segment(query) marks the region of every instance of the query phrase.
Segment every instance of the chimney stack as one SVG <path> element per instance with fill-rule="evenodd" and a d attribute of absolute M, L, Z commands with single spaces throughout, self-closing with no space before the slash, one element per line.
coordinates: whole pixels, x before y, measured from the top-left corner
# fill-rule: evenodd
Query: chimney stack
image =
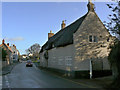
<path fill-rule="evenodd" d="M 48 41 L 49 39 L 49 38 L 53 36 L 54 34 L 54 32 L 53 34 L 51 30 L 49 34 L 48 32 Z"/>
<path fill-rule="evenodd" d="M 5 41 L 5 40 L 3 38 L 2 43 L 3 45 Z"/>
<path fill-rule="evenodd" d="M 61 25 L 61 29 L 64 29 L 66 25 L 64 20 L 63 20 Z"/>
<path fill-rule="evenodd" d="M 87 7 L 88 5 L 88 11 L 94 12 L 94 3 L 93 5 L 92 0 L 89 0 Z"/>
<path fill-rule="evenodd" d="M 16 50 L 16 47 L 13 43 L 13 46 Z"/>
<path fill-rule="evenodd" d="M 9 43 L 6 44 L 9 46 Z"/>

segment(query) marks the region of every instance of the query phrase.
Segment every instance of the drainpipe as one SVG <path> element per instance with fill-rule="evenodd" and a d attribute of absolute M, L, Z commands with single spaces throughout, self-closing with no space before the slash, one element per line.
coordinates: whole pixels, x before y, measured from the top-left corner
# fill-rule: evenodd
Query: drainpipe
<path fill-rule="evenodd" d="M 92 60 L 90 58 L 90 79 L 92 79 Z"/>

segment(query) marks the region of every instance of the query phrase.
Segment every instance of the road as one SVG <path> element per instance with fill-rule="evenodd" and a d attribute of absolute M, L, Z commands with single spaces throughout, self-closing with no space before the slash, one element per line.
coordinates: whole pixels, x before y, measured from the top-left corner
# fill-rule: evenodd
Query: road
<path fill-rule="evenodd" d="M 38 69 L 34 64 L 33 67 L 27 67 L 25 66 L 25 62 L 20 64 L 19 64 L 14 67 L 11 73 L 4 76 L 3 77 L 3 88 L 90 88 L 89 86 L 82 84 L 71 81 L 67 79 L 62 78 L 53 74 L 49 72 L 48 72 Z"/>

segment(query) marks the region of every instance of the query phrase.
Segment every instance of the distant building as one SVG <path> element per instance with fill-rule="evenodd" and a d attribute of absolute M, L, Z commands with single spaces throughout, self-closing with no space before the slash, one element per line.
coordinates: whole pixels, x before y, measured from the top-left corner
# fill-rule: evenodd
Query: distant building
<path fill-rule="evenodd" d="M 34 55 L 30 53 L 28 56 L 32 56 Z"/>
<path fill-rule="evenodd" d="M 1 47 L 5 50 L 7 51 L 6 62 L 3 63 L 3 66 L 5 66 L 13 63 L 12 58 L 12 51 L 9 45 L 9 43 L 6 44 L 4 39 L 3 38 L 2 43 L 0 46 Z"/>
<path fill-rule="evenodd" d="M 51 31 L 48 35 L 48 40 L 42 47 L 40 53 L 40 66 L 43 67 L 53 70 L 55 70 L 69 76 L 75 77 L 79 77 L 83 76 L 88 77 L 92 74 L 91 73 L 95 76 L 97 75 L 100 76 L 100 74 L 111 74 L 110 66 L 107 58 L 110 50 L 109 49 L 109 45 L 113 40 L 114 39 L 110 34 L 101 21 L 97 15 L 94 10 L 94 4 L 91 2 L 89 2 L 87 6 L 88 6 L 88 12 L 83 16 L 68 26 L 66 28 L 64 20 L 61 25 L 61 30 L 55 34 L 54 35 Z M 91 70 L 92 68 L 92 72 L 90 72 Z"/>
<path fill-rule="evenodd" d="M 28 55 L 24 54 L 23 53 L 22 58 L 24 60 L 28 58 Z"/>
<path fill-rule="evenodd" d="M 18 50 L 14 44 L 11 46 L 10 47 L 13 53 L 13 58 L 12 58 L 14 62 L 19 61 L 19 55 L 20 55 Z"/>

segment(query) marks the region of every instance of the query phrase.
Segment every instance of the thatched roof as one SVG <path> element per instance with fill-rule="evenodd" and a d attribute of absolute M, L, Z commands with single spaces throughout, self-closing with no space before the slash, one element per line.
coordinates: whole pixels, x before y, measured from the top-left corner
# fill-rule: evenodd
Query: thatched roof
<path fill-rule="evenodd" d="M 67 46 L 65 45 L 73 44 L 73 33 L 75 33 L 78 29 L 83 21 L 87 15 L 89 13 L 86 14 L 71 24 L 63 29 L 62 29 L 53 36 L 42 46 L 41 51 L 42 53 L 44 50 L 48 50 L 53 48 L 56 47 Z M 54 46 L 54 47 L 51 46 L 55 45 Z"/>

